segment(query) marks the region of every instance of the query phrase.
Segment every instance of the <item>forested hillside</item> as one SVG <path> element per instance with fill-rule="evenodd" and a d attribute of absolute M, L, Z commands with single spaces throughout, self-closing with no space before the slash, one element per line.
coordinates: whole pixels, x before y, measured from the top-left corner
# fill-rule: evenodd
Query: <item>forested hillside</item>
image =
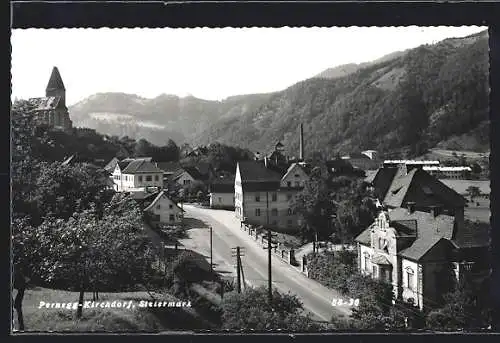
<path fill-rule="evenodd" d="M 164 145 L 169 138 L 179 143 L 190 142 L 192 138 L 198 135 L 218 120 L 241 116 L 256 110 L 260 105 L 266 101 L 269 95 L 265 94 L 257 94 L 231 97 L 221 101 L 212 101 L 200 99 L 190 96 L 184 98 L 164 94 L 152 99 L 145 99 L 132 94 L 116 93 L 98 93 L 70 107 L 70 114 L 75 126 L 91 128 L 108 135 L 127 136 L 137 139 L 143 138 L 157 145 Z"/>
<path fill-rule="evenodd" d="M 344 77 L 333 79 L 315 78 L 301 82 L 281 92 L 276 93 L 256 111 L 240 117 L 228 119 L 215 124 L 200 136 L 198 142 L 203 143 L 215 140 L 228 144 L 237 144 L 259 151 L 270 149 L 279 138 L 292 155 L 297 153 L 299 140 L 297 130 L 299 123 L 303 122 L 306 154 L 315 151 L 321 151 L 331 155 L 337 152 L 345 153 L 365 149 L 374 149 L 385 152 L 408 150 L 410 155 L 418 155 L 427 147 L 439 146 L 445 148 L 473 150 L 480 151 L 487 150 L 489 142 L 488 107 L 488 47 L 487 32 L 465 38 L 445 40 L 437 44 L 423 46 L 410 50 L 401 56 L 366 67 Z"/>
<path fill-rule="evenodd" d="M 351 64 L 327 70 L 315 77 L 298 83 L 278 93 L 233 96 L 222 101 L 209 101 L 191 97 L 181 98 L 170 95 L 162 95 L 153 99 L 146 99 L 133 95 L 114 93 L 99 93 L 70 108 L 70 115 L 76 126 L 92 128 L 109 135 L 128 136 L 136 139 L 143 138 L 161 146 L 171 139 L 179 144 L 204 145 L 215 142 L 261 151 L 271 150 L 277 140 L 282 140 L 290 155 L 298 154 L 298 125 L 303 122 L 306 155 L 318 150 L 333 157 L 336 153 L 349 153 L 365 149 L 375 149 L 387 154 L 418 156 L 429 147 L 458 150 L 485 151 L 489 149 L 488 85 L 488 37 L 486 31 L 469 37 L 445 40 L 436 44 L 390 54 L 378 60 L 357 65 Z"/>

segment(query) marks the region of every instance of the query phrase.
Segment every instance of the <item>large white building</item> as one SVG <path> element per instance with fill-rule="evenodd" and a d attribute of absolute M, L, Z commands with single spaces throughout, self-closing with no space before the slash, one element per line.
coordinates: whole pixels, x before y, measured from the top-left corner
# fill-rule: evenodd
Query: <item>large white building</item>
<path fill-rule="evenodd" d="M 288 169 L 284 175 L 263 164 L 256 161 L 238 161 L 234 186 L 235 202 L 235 213 L 237 218 L 250 224 L 261 225 L 268 227 L 290 230 L 296 230 L 298 227 L 298 217 L 293 211 L 291 207 L 291 200 L 298 192 L 302 190 L 306 181 L 310 179 L 304 168 L 298 163 L 293 163 Z"/>
<path fill-rule="evenodd" d="M 113 180 L 115 192 L 128 192 L 147 191 L 150 189 L 154 189 L 159 190 L 163 188 L 163 171 L 154 165 L 151 161 L 146 158 L 140 158 L 136 159 L 125 159 L 116 163 L 111 176 Z"/>

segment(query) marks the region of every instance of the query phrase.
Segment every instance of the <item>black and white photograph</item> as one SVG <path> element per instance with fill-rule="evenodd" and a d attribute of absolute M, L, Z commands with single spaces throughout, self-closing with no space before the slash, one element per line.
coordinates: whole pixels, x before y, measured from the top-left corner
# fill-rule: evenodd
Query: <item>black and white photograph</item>
<path fill-rule="evenodd" d="M 490 172 L 489 51 L 487 26 L 425 26 L 349 27 L 147 28 L 107 28 L 11 29 L 11 253 L 12 275 L 11 333 L 52 333 L 299 332 L 492 332 L 493 312 L 490 243 Z"/>

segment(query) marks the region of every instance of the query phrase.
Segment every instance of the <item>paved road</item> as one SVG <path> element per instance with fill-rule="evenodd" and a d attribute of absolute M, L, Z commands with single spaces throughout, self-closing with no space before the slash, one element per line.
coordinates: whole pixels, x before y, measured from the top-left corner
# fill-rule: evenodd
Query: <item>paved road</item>
<path fill-rule="evenodd" d="M 239 221 L 234 217 L 234 212 L 230 211 L 206 209 L 190 205 L 184 205 L 186 225 L 190 227 L 188 232 L 190 237 L 180 241 L 187 248 L 192 249 L 202 254 L 208 259 L 210 255 L 210 239 L 209 226 L 213 227 L 213 262 L 215 266 L 215 270 L 229 276 L 234 275 L 235 265 L 234 259 L 231 255 L 231 247 L 243 246 L 245 251 L 242 261 L 244 276 L 247 283 L 253 286 L 267 285 L 268 265 L 267 251 L 258 245 L 247 233 L 240 229 Z M 273 286 L 283 293 L 289 292 L 298 296 L 303 303 L 305 309 L 311 313 L 316 320 L 329 321 L 333 315 L 349 317 L 351 310 L 347 307 L 331 307 L 332 298 L 342 298 L 335 292 L 306 277 L 295 268 L 283 262 L 278 257 L 272 256 Z"/>

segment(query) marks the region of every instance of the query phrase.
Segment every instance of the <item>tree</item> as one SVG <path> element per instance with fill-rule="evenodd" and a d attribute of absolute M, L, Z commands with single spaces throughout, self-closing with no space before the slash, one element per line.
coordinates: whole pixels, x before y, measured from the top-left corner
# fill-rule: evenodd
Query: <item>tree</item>
<path fill-rule="evenodd" d="M 275 290 L 273 292 L 272 304 L 269 303 L 267 288 L 263 287 L 246 289 L 241 293 L 237 293 L 233 292 L 226 294 L 222 302 L 223 318 L 223 329 L 236 330 L 248 330 L 250 329 L 262 331 L 278 330 L 297 331 L 310 331 L 319 329 L 319 325 L 315 324 L 309 316 L 302 315 L 303 306 L 300 301 L 296 296 L 288 294 L 282 294 Z"/>
<path fill-rule="evenodd" d="M 75 213 L 88 208 L 91 203 L 95 204 L 100 208 L 101 204 L 111 199 L 113 191 L 108 190 L 104 180 L 107 178 L 103 170 L 91 166 L 87 164 L 63 165 L 59 162 L 50 163 L 40 163 L 40 170 L 39 175 L 36 181 L 33 199 L 35 201 L 39 216 L 41 219 L 51 215 L 57 218 L 68 219 Z"/>
<path fill-rule="evenodd" d="M 330 236 L 331 232 L 331 217 L 334 213 L 334 207 L 326 181 L 319 177 L 312 177 L 310 180 L 306 181 L 303 190 L 296 195 L 291 204 L 292 210 L 299 214 L 303 220 L 302 233 L 303 239 L 314 240 L 317 233 L 318 239 L 324 239 Z"/>
<path fill-rule="evenodd" d="M 469 186 L 466 190 L 467 194 L 470 196 L 471 202 L 477 197 L 481 195 L 481 191 L 480 191 L 479 187 L 475 186 Z"/>
<path fill-rule="evenodd" d="M 455 283 L 454 290 L 443 295 L 444 301 L 444 305 L 429 312 L 426 317 L 426 326 L 431 329 L 445 330 L 476 329 L 485 328 L 492 324 L 491 275 L 479 283 L 472 276 L 466 273 L 461 277 L 460 281 Z"/>
<path fill-rule="evenodd" d="M 141 211 L 135 201 L 129 197 L 118 194 L 104 207 L 102 219 L 97 216 L 95 206 L 75 214 L 66 221 L 49 216 L 36 228 L 29 226 L 26 221 L 17 221 L 14 227 L 14 259 L 18 264 L 28 266 L 31 274 L 44 284 L 59 288 L 80 291 L 79 302 L 82 303 L 84 292 L 89 290 L 114 291 L 141 282 L 149 277 L 154 254 L 149 239 L 142 229 Z M 81 306 L 76 315 L 81 316 Z"/>

